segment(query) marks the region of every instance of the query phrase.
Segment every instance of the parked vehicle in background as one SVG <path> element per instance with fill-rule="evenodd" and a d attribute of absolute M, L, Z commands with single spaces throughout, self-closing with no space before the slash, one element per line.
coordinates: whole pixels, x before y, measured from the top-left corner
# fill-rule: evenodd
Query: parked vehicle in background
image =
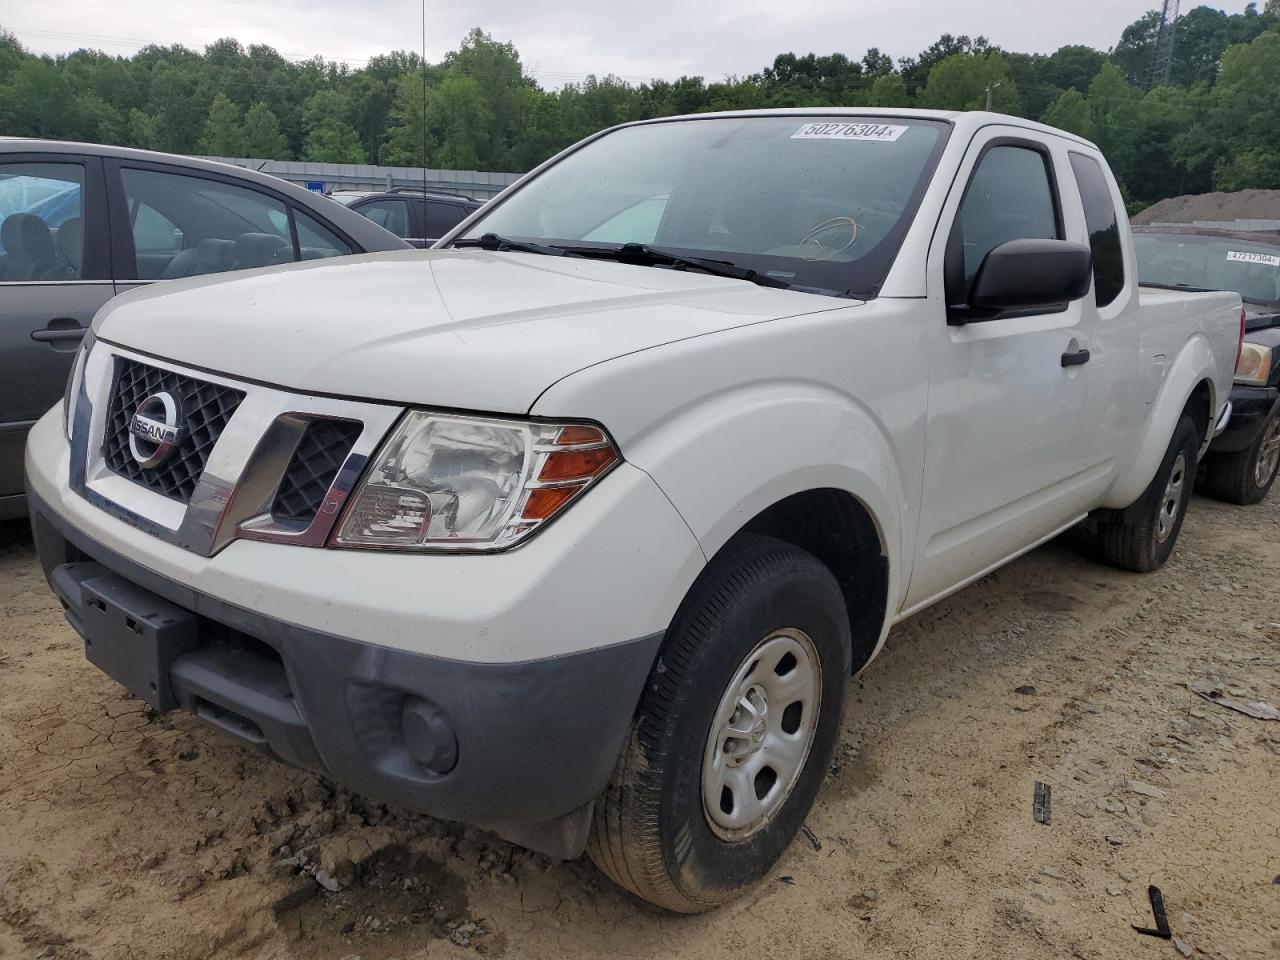
<path fill-rule="evenodd" d="M 1239 342 L 1238 295 L 1139 289 L 1123 199 L 1096 146 L 1055 129 L 992 113 L 833 109 L 690 116 L 623 126 L 590 138 L 534 171 L 430 251 L 208 279 L 120 298 L 98 314 L 61 409 L 33 428 L 26 458 L 40 560 L 91 660 L 159 711 L 181 706 L 244 742 L 394 804 L 480 825 L 552 856 L 589 855 L 619 885 L 672 911 L 706 911 L 766 874 L 806 820 L 839 740 L 849 678 L 878 653 L 891 626 L 1092 515 L 1104 559 L 1130 570 L 1149 571 L 1167 560 L 1179 535 L 1198 458 L 1223 417 Z"/>
<path fill-rule="evenodd" d="M 223 164 L 144 151 L 76 143 L 0 138 L 0 519 L 26 513 L 22 491 L 22 453 L 30 424 L 59 400 L 74 355 L 96 310 L 116 294 L 143 284 L 203 274 L 363 252 L 402 249 L 407 245 L 363 219 L 283 180 Z"/>
<path fill-rule="evenodd" d="M 1135 227 L 1135 243 L 1142 282 L 1172 289 L 1225 290 L 1237 292 L 1243 300 L 1244 338 L 1231 392 L 1232 414 L 1228 428 L 1212 442 L 1203 464 L 1205 484 L 1212 495 L 1237 504 L 1256 504 L 1266 496 L 1280 472 L 1280 235 L 1183 226 Z"/>
<path fill-rule="evenodd" d="M 431 192 L 412 187 L 402 187 L 379 193 L 353 192 L 332 194 L 332 198 L 346 204 L 355 211 L 419 248 L 430 246 L 457 226 L 474 211 L 482 206 L 484 202 L 465 196 Z"/>

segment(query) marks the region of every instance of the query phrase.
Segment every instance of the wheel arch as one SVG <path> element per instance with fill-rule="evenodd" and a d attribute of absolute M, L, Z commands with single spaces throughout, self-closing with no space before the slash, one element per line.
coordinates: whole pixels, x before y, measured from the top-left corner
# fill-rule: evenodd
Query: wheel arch
<path fill-rule="evenodd" d="M 1179 421 L 1185 413 L 1195 421 L 1200 440 L 1198 455 L 1202 456 L 1212 438 L 1212 431 L 1219 402 L 1214 378 L 1215 362 L 1213 352 L 1206 338 L 1197 335 L 1189 341 L 1169 369 L 1142 431 L 1133 447 L 1135 453 L 1129 465 L 1114 482 L 1100 506 L 1111 509 L 1126 509 L 1141 496 L 1155 475 Z"/>
<path fill-rule="evenodd" d="M 890 560 L 880 525 L 866 504 L 847 490 L 830 487 L 820 487 L 789 494 L 753 515 L 713 556 L 710 563 L 732 551 L 739 537 L 752 534 L 767 536 L 798 547 L 813 555 L 831 572 L 840 587 L 849 616 L 852 644 L 851 657 L 854 674 L 867 665 L 879 648 L 888 620 Z"/>

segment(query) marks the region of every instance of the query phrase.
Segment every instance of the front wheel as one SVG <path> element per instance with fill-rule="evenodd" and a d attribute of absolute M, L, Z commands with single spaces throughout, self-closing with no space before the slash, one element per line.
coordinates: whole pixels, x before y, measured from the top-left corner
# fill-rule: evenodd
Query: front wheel
<path fill-rule="evenodd" d="M 676 616 L 643 694 L 630 735 L 608 787 L 598 801 L 587 851 L 598 867 L 622 887 L 655 904 L 682 913 L 702 912 L 726 901 L 766 874 L 803 824 L 828 769 L 842 720 L 844 691 L 851 669 L 850 627 L 842 593 L 830 571 L 809 553 L 775 539 L 749 536 L 732 545 L 707 568 Z"/>
<path fill-rule="evenodd" d="M 1265 498 L 1280 471 L 1280 411 L 1272 412 L 1252 443 L 1243 450 L 1225 454 L 1209 454 L 1206 465 L 1206 483 L 1208 490 L 1215 498 L 1242 505 L 1256 504 Z"/>
<path fill-rule="evenodd" d="M 1194 420 L 1184 414 L 1178 423 L 1162 463 L 1144 494 L 1121 518 L 1104 521 L 1099 526 L 1099 545 L 1104 559 L 1115 566 L 1138 572 L 1149 572 L 1164 564 L 1174 549 L 1192 493 L 1199 440 Z"/>

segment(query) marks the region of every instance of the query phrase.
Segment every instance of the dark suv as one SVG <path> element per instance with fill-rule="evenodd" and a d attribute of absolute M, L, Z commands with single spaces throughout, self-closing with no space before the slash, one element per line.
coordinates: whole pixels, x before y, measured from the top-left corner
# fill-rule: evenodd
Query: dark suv
<path fill-rule="evenodd" d="M 1214 439 L 1202 464 L 1207 490 L 1216 497 L 1242 505 L 1262 501 L 1280 473 L 1280 233 L 1234 231 L 1187 225 L 1133 227 L 1140 279 L 1146 285 L 1179 289 L 1231 290 L 1242 296 L 1244 333 L 1231 395 L 1232 413 L 1225 431 Z"/>
<path fill-rule="evenodd" d="M 466 196 L 427 192 L 420 188 L 404 187 L 380 193 L 337 195 L 333 198 L 417 247 L 430 246 L 473 212 L 482 206 L 483 202 Z"/>

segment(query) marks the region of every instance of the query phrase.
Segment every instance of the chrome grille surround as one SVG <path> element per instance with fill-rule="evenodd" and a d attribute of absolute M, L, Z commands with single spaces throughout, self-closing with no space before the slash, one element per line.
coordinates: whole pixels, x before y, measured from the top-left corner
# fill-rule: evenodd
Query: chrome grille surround
<path fill-rule="evenodd" d="M 71 409 L 72 425 L 70 486 L 97 507 L 158 538 L 207 557 L 237 539 L 267 540 L 309 546 L 324 546 L 350 492 L 378 446 L 403 413 L 404 406 L 314 396 L 241 381 L 169 362 L 97 339 L 87 355 Z M 245 394 L 210 449 L 190 496 L 184 503 L 115 472 L 103 456 L 117 361 L 129 361 Z M 272 506 L 302 440 L 313 423 L 326 420 L 349 421 L 362 427 L 336 469 L 318 510 L 310 516 L 273 517 Z"/>

